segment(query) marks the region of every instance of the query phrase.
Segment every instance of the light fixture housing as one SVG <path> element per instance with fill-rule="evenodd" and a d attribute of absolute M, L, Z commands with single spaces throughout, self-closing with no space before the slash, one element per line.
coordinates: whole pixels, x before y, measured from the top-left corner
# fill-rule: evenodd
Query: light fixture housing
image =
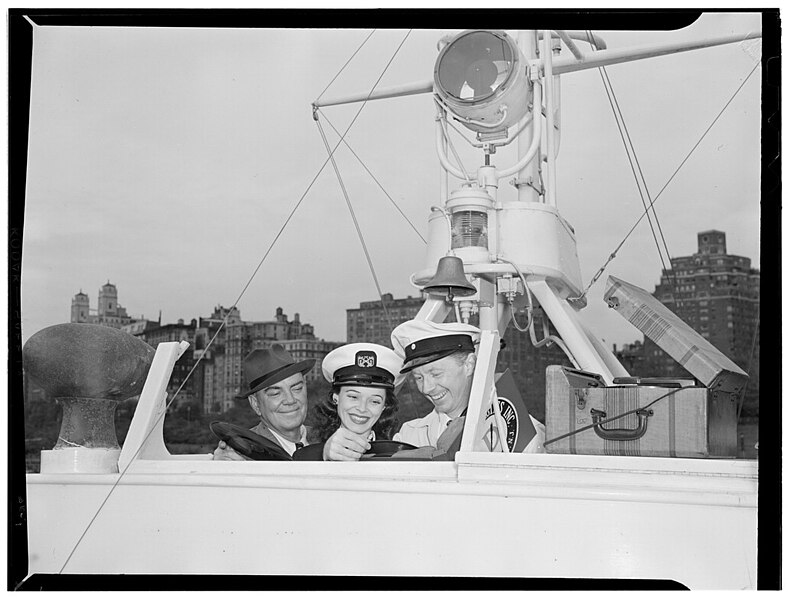
<path fill-rule="evenodd" d="M 515 41 L 503 31 L 493 30 L 469 30 L 459 34 L 441 50 L 434 68 L 434 90 L 444 103 L 459 119 L 462 124 L 473 131 L 484 133 L 503 131 L 516 123 L 526 114 L 532 95 L 532 87 L 526 72 L 526 62 Z"/>

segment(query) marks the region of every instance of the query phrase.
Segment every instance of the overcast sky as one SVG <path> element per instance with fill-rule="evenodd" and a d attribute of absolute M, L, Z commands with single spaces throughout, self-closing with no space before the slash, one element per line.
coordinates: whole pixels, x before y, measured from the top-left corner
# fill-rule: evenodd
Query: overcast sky
<path fill-rule="evenodd" d="M 161 310 L 163 324 L 209 315 L 216 305 L 233 305 L 275 236 L 327 157 L 310 106 L 372 30 L 177 29 L 157 28 L 37 27 L 34 34 L 28 182 L 25 210 L 22 291 L 23 341 L 46 326 L 69 321 L 71 298 L 82 289 L 96 308 L 99 287 L 109 280 L 117 286 L 120 302 L 133 317 L 157 318 Z M 277 307 L 314 325 L 316 336 L 340 342 L 346 340 L 346 309 L 379 297 L 334 172 L 328 167 L 321 173 L 238 304 L 244 320 L 271 320 Z M 651 194 L 655 196 L 760 58 L 760 43 L 749 42 L 607 67 Z M 714 228 L 726 232 L 728 253 L 746 256 L 759 266 L 760 106 L 760 66 L 655 205 L 672 257 L 695 253 L 697 232 Z M 642 213 L 641 201 L 597 70 L 562 76 L 562 130 L 557 179 L 558 208 L 575 229 L 584 283 L 588 282 Z M 430 206 L 439 203 L 439 170 L 434 148 L 434 108 L 429 95 L 369 102 L 345 139 L 424 236 Z M 336 156 L 383 291 L 398 297 L 419 294 L 409 283 L 409 274 L 424 267 L 424 244 L 351 154 L 342 148 Z M 585 320 L 609 346 L 643 337 L 601 300 L 607 273 L 653 291 L 662 266 L 646 220 L 642 221 L 590 294 Z M 327 96 L 366 91 L 374 84 L 408 31 L 386 29 L 375 34 L 327 91 Z M 713 14 L 677 32 L 598 32 L 611 48 L 760 30 L 760 15 Z M 441 30 L 413 30 L 378 85 L 383 87 L 431 78 Z M 361 104 L 325 109 L 323 123 L 332 143 L 337 139 L 326 119 L 344 132 Z M 513 200 L 513 188 L 504 183 L 500 198 Z M 503 169 L 512 163 L 501 153 L 495 163 Z"/>

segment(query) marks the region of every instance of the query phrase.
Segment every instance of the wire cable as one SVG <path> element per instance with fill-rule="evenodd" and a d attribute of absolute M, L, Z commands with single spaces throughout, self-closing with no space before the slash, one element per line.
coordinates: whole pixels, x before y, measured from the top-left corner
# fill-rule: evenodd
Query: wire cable
<path fill-rule="evenodd" d="M 364 162 L 353 149 L 344 138 L 343 143 L 363 167 L 400 214 L 407 222 L 413 230 L 426 245 L 426 240 L 421 234 L 413 223 L 402 210 L 396 202 L 370 170 Z M 325 113 L 321 111 L 322 116 L 331 127 L 338 136 L 339 132 L 333 124 L 328 118 Z"/>
<path fill-rule="evenodd" d="M 653 206 L 673 180 L 684 165 L 688 160 L 740 91 L 755 71 L 760 64 L 758 61 L 736 90 L 707 128 L 695 144 L 690 150 L 661 189 L 649 204 L 648 209 Z M 644 212 L 635 222 L 632 226 L 629 231 L 609 256 L 604 264 L 600 268 L 580 295 L 575 298 L 566 298 L 570 300 L 578 300 L 585 296 L 590 289 L 602 275 L 611 261 L 616 257 L 618 252 L 647 213 Z"/>
<path fill-rule="evenodd" d="M 675 276 L 672 270 L 672 261 L 655 208 L 651 205 L 647 206 L 646 197 L 651 200 L 649 189 L 638 158 L 621 109 L 606 67 L 602 66 L 598 71 L 602 80 L 627 156 L 630 167 L 637 186 L 642 205 L 645 211 L 663 270 L 672 284 L 678 302 L 678 287 Z M 649 215 L 649 208 L 653 215 L 663 244 L 670 268 L 666 266 L 661 247 L 653 224 Z M 596 47 L 596 41 L 594 35 L 591 31 L 587 31 L 587 35 L 593 40 L 594 47 Z"/>
<path fill-rule="evenodd" d="M 373 29 L 367 37 L 339 70 L 326 86 L 317 98 L 315 102 L 319 101 L 329 88 L 344 70 L 363 47 L 375 32 L 377 29 Z"/>
<path fill-rule="evenodd" d="M 391 321 L 389 313 L 384 301 L 382 292 L 368 252 L 351 204 L 336 164 L 333 157 L 340 144 L 342 144 L 350 129 L 357 120 L 372 94 L 385 74 L 407 39 L 412 32 L 411 28 L 404 36 L 368 93 L 361 106 L 333 149 L 331 150 L 321 124 L 317 116 L 317 110 L 312 113 L 328 152 L 327 162 L 331 161 L 339 180 L 354 222 L 371 269 L 374 281 L 381 299 L 381 304 L 384 310 L 390 329 L 391 327 Z"/>
<path fill-rule="evenodd" d="M 382 291 L 371 257 L 346 188 L 335 159 L 330 150 L 330 146 L 326 137 L 325 132 L 319 119 L 317 125 L 325 145 L 335 172 L 347 206 L 367 261 L 369 267 L 388 323 L 389 329 L 393 328 L 389 312 L 384 300 Z"/>

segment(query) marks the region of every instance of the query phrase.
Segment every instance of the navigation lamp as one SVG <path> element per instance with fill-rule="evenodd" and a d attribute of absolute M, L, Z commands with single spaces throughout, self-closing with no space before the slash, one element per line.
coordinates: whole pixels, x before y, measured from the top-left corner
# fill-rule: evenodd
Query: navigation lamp
<path fill-rule="evenodd" d="M 488 212 L 493 206 L 492 198 L 485 190 L 480 188 L 465 187 L 452 192 L 446 206 L 451 216 L 451 249 L 459 252 L 460 257 L 469 262 L 487 261 L 489 245 Z"/>
<path fill-rule="evenodd" d="M 423 289 L 430 294 L 447 297 L 448 301 L 452 301 L 454 296 L 464 297 L 472 295 L 476 293 L 476 288 L 466 279 L 462 260 L 455 256 L 444 256 L 439 260 L 435 276 L 425 285 Z"/>
<path fill-rule="evenodd" d="M 434 89 L 446 105 L 468 129 L 479 132 L 503 131 L 520 120 L 526 113 L 531 94 L 530 83 L 526 74 L 526 63 L 514 40 L 503 31 L 483 30 L 471 30 L 459 34 L 440 51 L 434 71 Z"/>
<path fill-rule="evenodd" d="M 487 213 L 470 210 L 461 210 L 452 214 L 452 249 L 472 246 L 479 247 L 488 248 L 488 222 Z"/>

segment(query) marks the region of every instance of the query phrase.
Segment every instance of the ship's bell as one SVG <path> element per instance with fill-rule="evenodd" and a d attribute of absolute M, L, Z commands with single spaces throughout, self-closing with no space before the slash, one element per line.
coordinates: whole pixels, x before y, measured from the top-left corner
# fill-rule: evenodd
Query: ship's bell
<path fill-rule="evenodd" d="M 476 289 L 467 279 L 464 272 L 463 263 L 459 257 L 453 256 L 444 256 L 439 260 L 435 276 L 424 286 L 423 290 L 433 295 L 446 296 L 450 302 L 455 296 L 463 297 L 472 295 L 476 293 Z"/>

